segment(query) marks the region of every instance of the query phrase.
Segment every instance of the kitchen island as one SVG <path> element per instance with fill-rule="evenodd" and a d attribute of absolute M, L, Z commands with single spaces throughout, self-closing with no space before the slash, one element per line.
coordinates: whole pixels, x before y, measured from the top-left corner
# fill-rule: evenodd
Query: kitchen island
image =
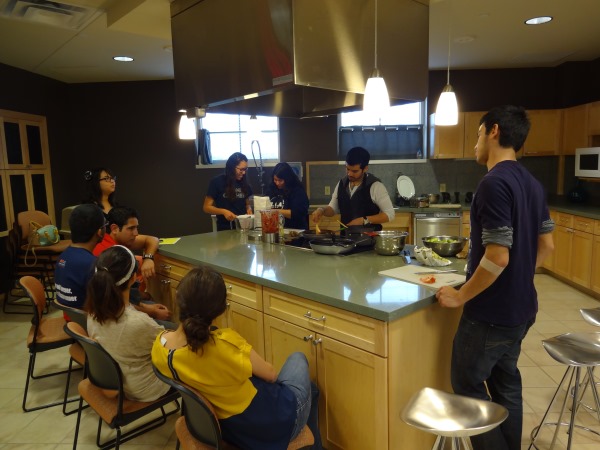
<path fill-rule="evenodd" d="M 434 299 L 435 289 L 381 276 L 377 272 L 405 265 L 404 259 L 398 256 L 379 256 L 373 250 L 345 256 L 322 255 L 293 247 L 251 241 L 245 233 L 227 231 L 182 237 L 176 244 L 161 246 L 156 262 L 158 276 L 151 280 L 150 289 L 156 299 L 175 309 L 174 296 L 178 281 L 193 266 L 200 264 L 210 265 L 223 274 L 228 290 L 228 311 L 217 320 L 219 326 L 230 326 L 246 337 L 253 347 L 278 369 L 292 351 L 302 351 L 309 360 L 311 376 L 320 388 L 320 425 L 324 446 L 329 449 L 418 449 L 431 447 L 434 437 L 405 425 L 400 418 L 400 412 L 412 394 L 423 387 L 428 386 L 450 391 L 449 374 L 452 340 L 461 311 L 440 308 Z M 455 260 L 452 267 L 462 270 L 465 260 Z"/>

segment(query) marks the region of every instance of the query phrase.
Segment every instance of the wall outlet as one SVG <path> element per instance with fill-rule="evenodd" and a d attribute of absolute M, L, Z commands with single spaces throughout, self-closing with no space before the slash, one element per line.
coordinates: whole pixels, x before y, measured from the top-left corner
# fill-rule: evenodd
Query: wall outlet
<path fill-rule="evenodd" d="M 324 194 L 327 195 L 331 195 L 330 188 L 330 186 L 325 186 L 324 190 Z"/>
<path fill-rule="evenodd" d="M 440 183 L 439 190 L 441 192 L 446 192 L 446 184 L 444 183 Z"/>

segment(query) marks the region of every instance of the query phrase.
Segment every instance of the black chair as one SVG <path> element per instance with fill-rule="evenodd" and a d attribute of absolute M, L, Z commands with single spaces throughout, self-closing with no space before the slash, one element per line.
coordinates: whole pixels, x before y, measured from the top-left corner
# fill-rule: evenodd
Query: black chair
<path fill-rule="evenodd" d="M 23 398 L 22 407 L 25 412 L 33 411 L 58 405 L 68 402 L 76 401 L 78 399 L 73 399 L 69 400 L 65 399 L 34 407 L 27 407 L 27 398 L 31 379 L 35 380 L 71 372 L 71 364 L 68 369 L 40 375 L 34 375 L 35 365 L 37 354 L 46 351 L 70 346 L 74 342 L 72 338 L 65 333 L 63 329 L 65 322 L 62 317 L 54 318 L 43 317 L 43 312 L 46 306 L 46 301 L 43 284 L 37 278 L 30 276 L 25 276 L 20 279 L 19 283 L 30 299 L 33 310 L 33 315 L 32 324 L 27 339 L 27 346 L 29 350 L 29 362 L 25 388 Z"/>
<path fill-rule="evenodd" d="M 67 377 L 64 394 L 63 409 L 63 415 L 70 415 L 78 411 L 76 407 L 68 412 L 66 408 L 68 401 L 68 396 L 71 379 L 71 373 L 74 361 L 82 367 L 85 367 L 85 352 L 82 346 L 78 342 L 74 341 L 69 348 L 70 359 L 69 362 L 69 372 L 67 373 Z M 61 310 L 68 316 L 69 320 L 73 321 L 81 326 L 85 331 L 87 328 L 87 313 L 83 310 L 67 306 L 60 303 L 55 299 L 52 304 L 54 308 Z M 85 370 L 83 376 L 85 379 Z"/>
<path fill-rule="evenodd" d="M 178 439 L 177 450 L 180 444 L 186 450 L 240 450 L 222 439 L 219 423 L 212 404 L 198 391 L 184 384 L 163 375 L 154 365 L 154 371 L 157 377 L 180 393 L 183 401 L 183 416 L 176 421 L 176 432 Z M 312 446 L 314 442 L 314 437 L 308 426 L 305 426 L 296 438 L 288 445 L 287 450 L 295 450 Z"/>
<path fill-rule="evenodd" d="M 179 411 L 179 392 L 172 390 L 153 402 L 140 402 L 132 400 L 126 398 L 123 389 L 123 375 L 118 364 L 99 343 L 89 337 L 83 328 L 75 322 L 69 322 L 65 328 L 66 333 L 81 344 L 85 351 L 86 356 L 85 369 L 88 377 L 80 382 L 78 388 L 80 395 L 80 399 L 75 432 L 73 449 L 76 449 L 84 399 L 99 416 L 96 444 L 100 449 L 114 448 L 118 449 L 119 445 L 166 423 L 167 417 Z M 162 415 L 123 433 L 121 428 L 159 409 Z M 116 438 L 100 443 L 102 426 L 103 422 L 116 431 Z M 177 407 L 173 410 L 167 413 L 164 406 L 174 401 Z"/>

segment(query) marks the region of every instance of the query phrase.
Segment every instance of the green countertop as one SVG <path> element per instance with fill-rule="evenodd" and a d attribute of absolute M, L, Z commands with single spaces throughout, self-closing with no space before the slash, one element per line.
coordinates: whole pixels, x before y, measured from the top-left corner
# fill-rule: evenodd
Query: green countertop
<path fill-rule="evenodd" d="M 249 239 L 247 234 L 235 231 L 224 231 L 182 237 L 176 244 L 160 246 L 160 254 L 192 264 L 208 264 L 224 274 L 363 315 L 383 321 L 392 321 L 435 303 L 435 289 L 379 275 L 379 271 L 395 268 L 405 265 L 403 258 L 396 256 L 380 256 L 372 250 L 345 256 L 322 255 L 293 247 L 257 242 Z M 445 267 L 463 271 L 466 261 L 452 258 L 452 266 Z"/>

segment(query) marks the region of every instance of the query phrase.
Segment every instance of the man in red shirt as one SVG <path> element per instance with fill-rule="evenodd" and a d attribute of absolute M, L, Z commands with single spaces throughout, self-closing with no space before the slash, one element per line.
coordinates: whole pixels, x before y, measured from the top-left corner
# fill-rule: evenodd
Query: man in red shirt
<path fill-rule="evenodd" d="M 138 251 L 142 253 L 139 271 L 144 280 L 155 275 L 155 268 L 153 259 L 158 250 L 159 242 L 158 238 L 153 236 L 138 234 L 139 223 L 137 213 L 133 208 L 125 207 L 113 207 L 108 214 L 108 227 L 102 241 L 96 245 L 93 251 L 93 255 L 97 256 L 105 250 L 115 245 L 122 245 L 128 248 L 134 252 Z M 137 309 L 146 313 L 170 329 L 171 323 L 162 323 L 169 319 L 171 314 L 167 307 L 158 303 L 146 303 L 139 298 L 140 297 L 132 294 L 131 302 Z M 138 262 L 140 258 L 138 255 Z"/>

